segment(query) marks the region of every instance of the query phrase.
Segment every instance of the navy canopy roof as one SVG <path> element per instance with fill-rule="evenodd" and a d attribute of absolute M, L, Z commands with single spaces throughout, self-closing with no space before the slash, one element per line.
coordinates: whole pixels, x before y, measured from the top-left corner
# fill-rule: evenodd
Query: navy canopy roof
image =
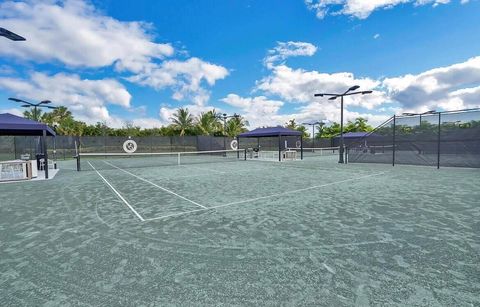
<path fill-rule="evenodd" d="M 345 138 L 361 138 L 366 136 L 370 133 L 368 132 L 347 132 L 349 133 L 344 133 L 343 136 Z M 340 138 L 340 135 L 338 135 L 334 137 L 336 138 Z"/>
<path fill-rule="evenodd" d="M 55 132 L 48 126 L 46 124 L 35 121 L 7 113 L 2 113 L 4 114 L 0 114 L 0 135 L 40 136 L 43 135 L 43 131 L 45 130 L 47 135 L 55 136 Z"/>
<path fill-rule="evenodd" d="M 286 136 L 301 136 L 302 132 L 285 128 L 280 126 L 276 126 L 278 127 L 273 127 L 259 128 L 246 132 L 239 134 L 238 137 L 242 137 L 246 138 L 253 137 L 265 137 Z"/>

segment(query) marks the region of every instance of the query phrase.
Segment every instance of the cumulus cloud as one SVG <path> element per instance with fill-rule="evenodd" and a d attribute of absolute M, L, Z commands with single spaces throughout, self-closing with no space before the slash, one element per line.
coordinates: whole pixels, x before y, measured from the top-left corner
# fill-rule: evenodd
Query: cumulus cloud
<path fill-rule="evenodd" d="M 447 110 L 467 108 L 480 106 L 480 56 L 469 59 L 464 62 L 429 70 L 416 75 L 410 74 L 393 78 L 387 78 L 383 80 L 382 85 L 391 99 L 400 103 L 406 111 L 424 111 L 440 107 Z"/>
<path fill-rule="evenodd" d="M 269 99 L 264 96 L 246 97 L 242 97 L 236 94 L 231 93 L 221 100 L 223 102 L 240 109 L 242 114 L 249 122 L 251 128 L 263 126 L 274 126 L 283 124 L 294 118 L 298 123 L 317 121 L 340 121 L 340 105 L 323 100 L 311 101 L 310 103 L 300 106 L 293 106 L 294 112 L 282 113 L 281 108 L 288 104 L 282 101 Z M 365 117 L 373 123 L 380 123 L 390 116 L 388 115 L 376 115 L 368 113 L 352 112 L 347 109 L 344 114 L 346 120 L 353 120 L 358 117 Z"/>
<path fill-rule="evenodd" d="M 314 71 L 309 71 L 302 69 L 294 69 L 285 65 L 280 65 L 272 68 L 272 73 L 258 82 L 255 89 L 273 95 L 277 95 L 289 102 L 307 103 L 313 100 L 313 94 L 319 91 L 335 93 L 343 92 L 353 85 L 358 85 L 364 90 L 372 90 L 381 84 L 380 81 L 367 78 L 355 78 L 354 74 L 346 72 L 335 73 L 331 74 Z M 356 105 L 371 109 L 385 101 L 385 95 L 380 91 L 375 91 L 372 95 L 364 96 L 356 96 L 349 98 L 349 104 Z"/>
<path fill-rule="evenodd" d="M 316 46 L 310 43 L 304 42 L 298 42 L 290 41 L 288 42 L 277 42 L 277 46 L 269 51 L 267 56 L 264 60 L 265 66 L 270 66 L 280 61 L 287 59 L 288 57 L 305 56 L 311 56 L 315 54 L 317 50 Z"/>
<path fill-rule="evenodd" d="M 204 86 L 213 86 L 217 80 L 225 78 L 229 73 L 224 67 L 203 61 L 194 57 L 186 60 L 168 59 L 176 54 L 170 43 L 155 43 L 149 32 L 152 26 L 143 22 L 124 22 L 102 14 L 90 4 L 82 0 L 7 2 L 0 3 L 0 19 L 3 26 L 28 37 L 27 41 L 19 43 L 5 42 L 0 50 L 0 55 L 10 56 L 29 61 L 44 63 L 60 63 L 72 68 L 95 68 L 112 67 L 119 73 L 126 74 L 125 79 L 159 90 L 170 87 L 174 99 L 190 98 L 201 104 L 209 99 L 209 92 Z"/>
<path fill-rule="evenodd" d="M 305 3 L 308 8 L 316 13 L 317 18 L 322 19 L 327 15 L 340 15 L 340 14 L 352 16 L 361 19 L 367 18 L 373 11 L 381 9 L 389 9 L 401 4 L 411 3 L 415 6 L 431 5 L 435 7 L 441 4 L 446 4 L 450 2 L 450 0 L 375 0 L 377 1 L 369 0 L 305 0 Z M 466 1 L 461 0 L 462 4 Z"/>
<path fill-rule="evenodd" d="M 77 0 L 59 1 L 61 2 L 45 1 L 19 2 L 8 1 L 0 4 L 0 17 L 2 21 L 2 25 L 26 36 L 27 42 L 3 44 L 0 53 L 25 59 L 46 62 L 54 60 L 70 66 L 97 67 L 109 66 L 115 64 L 119 67 L 133 71 L 138 71 L 153 59 L 172 55 L 175 49 L 169 44 L 159 44 L 151 42 L 151 37 L 145 32 L 149 25 L 139 22 L 121 22 L 110 17 L 102 15 L 92 6 L 83 1 Z"/>
<path fill-rule="evenodd" d="M 106 105 L 117 105 L 126 108 L 130 108 L 131 95 L 118 81 L 111 79 L 94 80 L 82 79 L 77 75 L 59 73 L 52 76 L 37 72 L 32 74 L 29 79 L 25 79 L 4 77 L 0 77 L 0 88 L 6 89 L 15 93 L 20 97 L 28 100 L 39 101 L 46 99 L 53 101 L 55 105 L 62 105 L 68 107 L 73 113 L 78 118 L 89 123 L 94 123 L 98 121 L 107 121 L 112 119 Z"/>
<path fill-rule="evenodd" d="M 175 92 L 173 98 L 177 100 L 182 100 L 187 96 L 192 95 L 196 104 L 203 105 L 209 98 L 209 93 L 201 87 L 202 80 L 212 87 L 218 79 L 223 79 L 228 75 L 228 71 L 224 67 L 206 62 L 194 57 L 184 61 L 178 61 L 176 60 L 166 61 L 161 64 L 135 76 L 128 78 L 129 81 L 152 87 L 156 89 L 161 89 L 169 86 L 174 88 Z"/>
<path fill-rule="evenodd" d="M 261 125 L 277 125 L 282 123 L 282 121 L 278 114 L 279 110 L 285 104 L 282 101 L 269 99 L 265 96 L 247 97 L 240 97 L 239 95 L 231 93 L 221 100 L 222 102 L 240 109 L 242 114 L 254 128 Z"/>

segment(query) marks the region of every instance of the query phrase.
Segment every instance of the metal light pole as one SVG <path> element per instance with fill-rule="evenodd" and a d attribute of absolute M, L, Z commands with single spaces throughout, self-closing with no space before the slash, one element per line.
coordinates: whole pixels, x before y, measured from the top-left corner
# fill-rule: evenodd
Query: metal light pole
<path fill-rule="evenodd" d="M 314 94 L 314 97 L 319 97 L 330 96 L 329 100 L 334 100 L 339 97 L 341 98 L 341 107 L 340 138 L 339 163 L 344 163 L 344 138 L 343 133 L 344 135 L 343 126 L 344 101 L 344 96 L 348 96 L 362 94 L 360 95 L 370 94 L 373 92 L 371 91 L 356 91 L 356 90 L 361 87 L 357 85 L 351 87 L 343 93 L 331 94 L 333 93 L 324 93 Z"/>
<path fill-rule="evenodd" d="M 29 108 L 33 108 L 33 118 L 36 122 L 37 121 L 39 120 L 38 116 L 39 108 L 57 109 L 57 107 L 50 106 L 46 105 L 51 103 L 51 101 L 49 100 L 44 100 L 38 103 L 32 103 L 21 99 L 15 98 L 7 98 L 10 100 L 16 102 L 22 103 L 24 104 L 20 106 L 22 107 Z"/>
<path fill-rule="evenodd" d="M 319 125 L 320 127 L 321 123 L 322 122 L 317 122 L 319 121 L 312 123 L 302 123 L 302 125 L 307 125 L 312 126 L 312 144 L 313 150 L 312 148 L 313 152 L 315 150 L 315 146 L 314 142 L 315 138 L 315 125 Z"/>
<path fill-rule="evenodd" d="M 0 27 L 0 36 L 6 37 L 7 38 L 13 41 L 23 41 L 27 40 L 23 37 L 6 29 Z"/>

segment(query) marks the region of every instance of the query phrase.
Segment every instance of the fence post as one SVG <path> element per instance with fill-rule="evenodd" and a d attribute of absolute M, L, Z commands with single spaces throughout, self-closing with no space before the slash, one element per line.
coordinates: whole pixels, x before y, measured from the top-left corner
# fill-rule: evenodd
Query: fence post
<path fill-rule="evenodd" d="M 440 147 L 441 137 L 441 112 L 439 112 L 438 115 L 438 132 L 437 149 L 437 169 L 441 168 L 440 167 L 440 151 L 441 145 Z"/>
<path fill-rule="evenodd" d="M 393 141 L 392 162 L 392 166 L 395 166 L 395 160 L 396 142 L 396 115 L 394 115 L 393 118 Z"/>

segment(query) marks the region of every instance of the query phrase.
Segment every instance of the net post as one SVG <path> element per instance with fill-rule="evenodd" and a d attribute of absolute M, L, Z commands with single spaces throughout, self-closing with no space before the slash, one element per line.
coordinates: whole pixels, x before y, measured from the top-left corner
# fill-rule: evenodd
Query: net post
<path fill-rule="evenodd" d="M 46 135 L 46 131 L 44 128 L 41 141 L 42 142 L 43 152 L 44 163 L 45 163 L 44 167 L 45 179 L 47 179 L 49 178 L 48 159 L 48 154 L 46 141 L 47 133 Z"/>
<path fill-rule="evenodd" d="M 302 136 L 300 138 L 301 156 L 301 160 L 303 160 L 303 133 Z M 313 148 L 315 148 L 314 145 Z M 314 149 L 313 150 L 314 152 Z"/>
<path fill-rule="evenodd" d="M 393 142 L 392 159 L 392 166 L 395 166 L 395 160 L 396 142 L 395 136 L 396 126 L 396 115 L 394 115 L 393 118 Z"/>
<path fill-rule="evenodd" d="M 177 154 L 177 165 L 181 165 L 181 156 L 179 151 Z"/>
<path fill-rule="evenodd" d="M 441 137 L 441 112 L 438 112 L 438 131 L 437 148 L 437 169 L 441 168 L 440 167 L 440 151 L 441 145 L 440 147 Z"/>
<path fill-rule="evenodd" d="M 76 161 L 77 171 L 81 171 L 80 156 L 78 153 L 76 156 Z"/>
<path fill-rule="evenodd" d="M 345 146 L 344 149 L 344 156 L 345 164 L 348 164 L 348 146 Z"/>
<path fill-rule="evenodd" d="M 244 153 L 244 161 L 248 160 L 247 159 L 247 149 L 245 149 L 247 148 L 243 149 Z"/>

